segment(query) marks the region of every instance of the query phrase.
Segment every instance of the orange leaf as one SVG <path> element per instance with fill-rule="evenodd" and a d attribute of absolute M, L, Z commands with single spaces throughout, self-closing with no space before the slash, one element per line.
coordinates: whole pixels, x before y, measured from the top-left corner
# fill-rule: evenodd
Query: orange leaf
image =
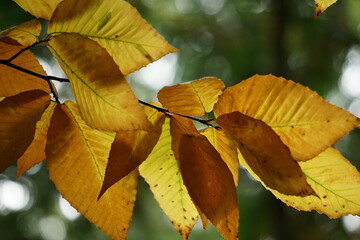
<path fill-rule="evenodd" d="M 97 199 L 104 177 L 107 159 L 114 137 L 114 133 L 92 129 L 82 120 L 76 104 L 68 101 L 63 105 L 59 105 L 55 108 L 48 132 L 48 140 L 46 148 L 47 164 L 49 169 L 50 177 L 61 194 L 82 214 L 113 239 L 125 239 L 126 237 L 133 210 L 136 193 L 138 171 L 135 171 L 124 178 L 107 191 L 98 202 Z"/>
<path fill-rule="evenodd" d="M 338 0 L 315 0 L 315 17 L 317 17 L 323 12 L 330 6 L 336 2 Z"/>
<path fill-rule="evenodd" d="M 0 102 L 0 154 L 1 158 L 0 165 L 0 173 L 8 167 L 12 165 L 18 158 L 22 156 L 33 140 L 36 127 L 36 122 L 40 119 L 42 114 L 50 102 L 50 96 L 44 92 L 39 90 L 35 90 L 22 93 L 18 95 L 6 98 Z"/>
<path fill-rule="evenodd" d="M 157 97 L 164 107 L 170 111 L 176 113 L 191 116 L 201 116 L 208 112 L 212 111 L 214 105 L 217 101 L 219 96 L 222 92 L 221 90 L 225 87 L 224 83 L 220 79 L 216 78 L 203 78 L 198 80 L 163 88 L 159 92 Z"/>
<path fill-rule="evenodd" d="M 165 119 L 165 115 L 152 108 L 144 106 L 144 110 L 153 126 L 149 131 L 140 130 L 128 131 L 121 131 L 117 132 L 115 139 L 111 147 L 108 163 L 106 169 L 104 182 L 100 192 L 99 197 L 110 187 L 138 167 L 149 155 L 160 137 L 161 129 Z"/>
<path fill-rule="evenodd" d="M 323 100 L 316 92 L 312 91 L 308 88 L 289 80 L 271 75 L 256 75 L 252 77 L 226 89 L 223 94 L 219 96 L 219 101 L 214 107 L 214 111 L 216 116 L 237 111 L 256 119 L 261 120 L 271 127 L 280 137 L 286 146 L 288 146 L 293 157 L 298 161 L 304 161 L 313 158 L 336 142 L 340 138 L 353 128 L 360 124 L 360 120 L 348 112 Z"/>
<path fill-rule="evenodd" d="M 47 131 L 49 127 L 51 117 L 55 108 L 56 103 L 51 101 L 49 105 L 43 113 L 40 120 L 36 124 L 36 128 L 34 138 L 30 145 L 21 157 L 17 161 L 17 167 L 18 169 L 17 178 L 19 177 L 26 171 L 38 163 L 46 159 L 45 153 L 45 149 L 47 138 Z"/>
<path fill-rule="evenodd" d="M 46 81 L 42 79 L 33 76 L 19 71 L 2 64 L 0 64 L 0 97 L 4 97 L 13 96 L 26 91 L 37 89 L 39 89 L 49 93 L 50 91 L 49 87 Z M 44 70 L 36 59 L 33 53 L 29 51 L 26 51 L 16 58 L 11 63 L 21 67 L 41 74 L 46 75 Z M 8 59 L 20 51 L 24 47 L 17 45 L 11 45 L 4 43 L 0 38 L 0 59 L 4 60 Z"/>
<path fill-rule="evenodd" d="M 32 1 L 24 0 L 12 0 L 14 1 L 22 8 L 26 11 L 35 16 L 38 18 L 43 18 L 48 20 L 52 17 L 53 12 L 57 6 L 62 0 L 30 0 Z"/>
<path fill-rule="evenodd" d="M 221 131 L 217 130 L 213 127 L 210 127 L 201 132 L 202 135 L 206 136 L 209 141 L 219 153 L 224 161 L 225 162 L 232 173 L 234 180 L 235 186 L 239 185 L 238 184 L 239 172 L 239 165 L 238 154 L 236 146 L 232 140 L 226 135 L 224 131 Z"/>
<path fill-rule="evenodd" d="M 1 32 L 0 33 L 0 37 L 1 41 L 14 45 L 21 45 L 24 47 L 30 46 L 31 45 L 37 41 L 37 39 L 41 32 L 41 23 L 36 19 L 34 19 L 23 23 L 19 25 Z"/>
<path fill-rule="evenodd" d="M 293 159 L 287 146 L 283 144 L 279 136 L 268 126 L 264 122 L 252 118 L 238 112 L 224 114 L 217 118 L 217 122 L 221 127 L 234 141 L 250 167 L 268 187 L 275 189 L 283 194 L 305 196 L 315 194 L 310 185 L 306 182 L 306 178 L 301 170 L 297 162 Z"/>
<path fill-rule="evenodd" d="M 94 41 L 76 34 L 62 34 L 52 38 L 49 42 L 49 48 L 69 78 L 73 90 L 83 119 L 87 122 L 88 125 L 97 129 L 115 131 L 126 130 L 147 129 L 151 126 L 138 101 L 128 83 L 111 57 L 99 44 Z"/>
<path fill-rule="evenodd" d="M 55 34 L 67 32 L 70 33 L 78 33 L 95 41 L 108 51 L 120 68 L 122 73 L 126 75 L 156 60 L 169 53 L 179 51 L 167 43 L 160 34 L 153 29 L 127 1 L 119 0 L 64 0 L 55 11 L 50 22 L 48 32 L 50 34 Z"/>
<path fill-rule="evenodd" d="M 189 119 L 173 116 L 170 122 L 170 127 L 172 138 L 172 146 L 175 156 L 178 161 L 184 182 L 193 201 L 218 230 L 226 239 L 237 239 L 239 210 L 238 210 L 236 190 L 232 174 L 219 154 L 206 138 L 199 133 Z"/>

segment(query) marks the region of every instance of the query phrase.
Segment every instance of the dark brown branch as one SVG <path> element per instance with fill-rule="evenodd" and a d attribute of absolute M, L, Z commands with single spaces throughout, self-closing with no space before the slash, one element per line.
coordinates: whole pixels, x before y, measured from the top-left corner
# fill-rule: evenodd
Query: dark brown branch
<path fill-rule="evenodd" d="M 69 79 L 56 77 L 55 76 L 51 76 L 40 74 L 11 63 L 12 59 L 13 60 L 27 50 L 41 42 L 45 42 L 48 40 L 43 40 L 21 50 L 16 54 L 7 60 L 0 60 L 0 64 L 2 64 L 20 71 L 28 74 L 42 79 L 48 82 L 50 90 L 54 97 L 57 103 L 59 103 L 59 100 L 55 90 L 52 85 L 51 80 L 57 81 L 60 82 L 69 82 Z M 164 108 L 160 107 L 157 106 L 141 100 L 138 100 L 139 103 L 145 105 L 165 114 L 166 116 L 170 117 L 173 115 L 175 115 L 190 119 L 201 123 L 205 125 L 210 127 L 214 127 L 215 129 L 219 130 L 222 129 L 218 126 L 214 124 L 212 119 L 208 120 L 201 119 L 191 116 L 184 115 L 176 113 L 172 113 L 168 110 Z"/>

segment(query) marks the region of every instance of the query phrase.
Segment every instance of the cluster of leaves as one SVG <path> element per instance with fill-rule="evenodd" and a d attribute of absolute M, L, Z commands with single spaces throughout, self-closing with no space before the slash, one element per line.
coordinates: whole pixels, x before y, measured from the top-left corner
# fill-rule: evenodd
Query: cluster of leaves
<path fill-rule="evenodd" d="M 360 215 L 360 173 L 339 152 L 330 146 L 360 123 L 360 119 L 322 99 L 318 94 L 303 86 L 280 77 L 256 75 L 226 90 L 222 81 L 212 77 L 164 88 L 158 92 L 159 103 L 147 103 L 136 99 L 124 76 L 177 49 L 169 45 L 137 12 L 128 2 L 116 0 L 71 0 L 35 1 L 15 0 L 20 6 L 35 16 L 49 20 L 46 38 L 38 39 L 42 26 L 36 19 L 0 33 L 0 172 L 16 162 L 19 176 L 36 164 L 46 159 L 51 179 L 61 193 L 79 212 L 114 239 L 126 239 L 136 196 L 137 179 L 139 174 L 148 182 L 155 198 L 183 239 L 187 239 L 199 216 L 205 229 L 212 222 L 225 239 L 237 239 L 239 212 L 236 193 L 239 163 L 243 166 L 270 191 L 288 205 L 300 210 L 315 210 L 332 218 L 348 214 Z M 46 45 L 67 75 L 67 79 L 47 75 L 29 49 L 38 44 Z M 56 90 L 51 81 L 70 82 L 77 102 L 59 103 Z M 317 1 L 317 11 L 322 11 L 334 1 Z M 205 120 L 201 117 L 213 111 L 217 120 Z M 207 127 L 198 131 L 192 121 L 203 123 Z"/>

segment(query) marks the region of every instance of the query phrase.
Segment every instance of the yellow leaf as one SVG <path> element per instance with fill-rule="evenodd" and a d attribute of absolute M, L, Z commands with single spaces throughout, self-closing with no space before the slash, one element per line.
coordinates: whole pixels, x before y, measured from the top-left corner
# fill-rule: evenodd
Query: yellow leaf
<path fill-rule="evenodd" d="M 313 158 L 333 144 L 340 138 L 360 123 L 360 119 L 356 117 L 344 110 L 323 100 L 317 93 L 312 91 L 306 87 L 280 77 L 276 77 L 272 75 L 256 75 L 252 77 L 226 89 L 223 94 L 219 96 L 219 100 L 214 109 L 216 116 L 237 111 L 264 122 L 268 125 L 279 135 L 281 139 L 289 148 L 293 157 L 298 161 L 303 161 Z"/>
<path fill-rule="evenodd" d="M 99 195 L 99 197 L 110 187 L 138 167 L 149 155 L 160 137 L 162 125 L 164 124 L 165 115 L 150 107 L 144 106 L 144 110 L 153 127 L 148 131 L 141 130 L 127 131 L 120 131 L 116 133 L 115 139 L 112 145 L 105 173 L 105 177 L 103 185 Z"/>
<path fill-rule="evenodd" d="M 202 135 L 206 136 L 209 141 L 219 153 L 224 161 L 227 165 L 233 176 L 235 185 L 236 186 L 238 185 L 239 171 L 239 161 L 237 155 L 238 155 L 236 146 L 232 140 L 226 135 L 224 131 L 219 131 L 212 127 L 211 127 L 206 129 L 206 130 L 201 132 Z"/>
<path fill-rule="evenodd" d="M 39 89 L 49 93 L 50 91 L 49 87 L 46 81 L 44 80 L 25 73 L 0 63 L 0 97 L 4 97 L 13 96 L 26 91 L 37 89 Z M 11 63 L 26 69 L 45 75 L 45 72 L 37 60 L 32 52 L 26 51 L 16 58 Z M 21 50 L 23 46 L 6 44 L 0 38 L 0 60 L 7 60 Z"/>
<path fill-rule="evenodd" d="M 307 181 L 297 162 L 293 159 L 287 146 L 285 146 L 278 135 L 268 126 L 264 122 L 252 118 L 238 112 L 224 114 L 217 118 L 217 122 L 221 127 L 234 141 L 250 167 L 260 178 L 267 186 L 287 195 L 293 195 L 306 196 L 314 193 Z"/>
<path fill-rule="evenodd" d="M 219 96 L 222 92 L 221 90 L 225 87 L 224 83 L 220 79 L 216 78 L 212 78 L 204 78 L 186 83 L 163 88 L 159 92 L 157 97 L 164 107 L 170 111 L 176 113 L 191 116 L 201 116 L 208 112 L 212 111 L 214 105 L 217 101 Z"/>
<path fill-rule="evenodd" d="M 19 44 L 25 47 L 29 46 L 36 42 L 39 35 L 40 35 L 41 31 L 41 25 L 39 21 L 35 19 L 33 19 L 22 24 L 4 31 L 0 32 L 0 37 L 1 41 L 16 45 Z"/>
<path fill-rule="evenodd" d="M 317 17 L 323 12 L 330 6 L 338 0 L 315 0 L 315 17 Z"/>
<path fill-rule="evenodd" d="M 309 196 L 305 197 L 289 196 L 281 194 L 275 190 L 268 188 L 274 195 L 288 205 L 300 210 L 308 211 L 315 210 L 320 213 L 324 213 L 331 218 L 337 218 L 341 216 L 351 214 L 356 215 L 360 215 L 360 174 L 355 167 L 336 150 L 331 148 L 330 148 L 309 161 L 299 163 L 306 176 L 309 183 L 313 188 L 319 197 Z M 260 180 L 247 165 L 247 163 L 240 157 L 242 165 L 247 168 L 256 179 Z"/>
<path fill-rule="evenodd" d="M 26 171 L 38 163 L 46 159 L 45 153 L 45 149 L 47 138 L 47 131 L 49 127 L 51 117 L 55 108 L 56 103 L 51 101 L 49 105 L 43 113 L 40 120 L 36 122 L 36 127 L 35 131 L 34 138 L 30 145 L 21 157 L 17 161 L 17 167 L 18 169 L 17 178 L 19 177 Z"/>
<path fill-rule="evenodd" d="M 126 237 L 133 210 L 136 192 L 137 180 L 138 173 L 135 171 L 124 178 L 107 191 L 98 202 L 97 199 L 104 177 L 105 169 L 110 148 L 114 138 L 114 133 L 92 129 L 82 120 L 77 105 L 71 102 L 66 102 L 65 105 L 58 105 L 55 109 L 48 132 L 48 139 L 46 148 L 47 164 L 49 169 L 50 177 L 61 194 L 82 214 L 113 239 L 125 239 Z"/>
<path fill-rule="evenodd" d="M 35 16 L 38 18 L 43 18 L 49 20 L 51 17 L 54 11 L 57 6 L 62 0 L 30 0 L 32 1 L 26 0 L 12 0 L 15 2 L 22 8 L 26 11 Z"/>
<path fill-rule="evenodd" d="M 94 41 L 76 34 L 62 34 L 52 38 L 49 42 L 49 48 L 70 80 L 82 117 L 87 123 L 90 126 L 98 129 L 115 131 L 124 130 L 147 129 L 151 126 L 139 103 L 129 85 L 108 53 Z"/>
<path fill-rule="evenodd" d="M 160 139 L 147 159 L 139 167 L 140 174 L 146 181 L 149 185 L 151 190 L 154 194 L 154 196 L 162 209 L 176 229 L 181 235 L 183 239 L 187 239 L 198 217 L 198 212 L 189 195 L 186 187 L 183 182 L 177 162 L 171 149 L 171 139 L 169 123 L 169 119 L 166 119 Z"/>
<path fill-rule="evenodd" d="M 0 102 L 0 173 L 8 167 L 15 163 L 18 158 L 21 157 L 33 140 L 37 122 L 48 105 L 50 101 L 50 96 L 44 92 L 39 90 L 35 90 L 22 93 L 18 95 L 6 98 Z"/>
<path fill-rule="evenodd" d="M 184 182 L 193 201 L 201 211 L 214 225 L 224 238 L 229 240 L 233 239 L 237 239 L 239 211 L 237 201 L 236 189 L 232 174 L 223 160 L 220 155 L 205 137 L 198 132 L 193 124 L 189 119 L 176 116 L 172 116 L 170 123 L 170 129 L 172 137 L 172 149 L 180 167 L 180 169 Z"/>
<path fill-rule="evenodd" d="M 50 22 L 48 32 L 54 34 L 66 32 L 77 33 L 90 38 L 96 41 L 109 52 L 119 66 L 123 74 L 127 75 L 132 72 L 139 69 L 149 63 L 154 61 L 167 54 L 178 51 L 166 42 L 140 15 L 128 2 L 121 0 L 64 0 L 56 10 Z"/>

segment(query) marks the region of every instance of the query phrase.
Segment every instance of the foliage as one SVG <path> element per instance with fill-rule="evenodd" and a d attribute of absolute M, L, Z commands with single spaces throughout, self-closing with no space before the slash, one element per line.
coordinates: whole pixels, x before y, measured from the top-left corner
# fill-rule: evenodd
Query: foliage
<path fill-rule="evenodd" d="M 35 16 L 50 20 L 46 36 L 40 39 L 41 23 L 34 19 L 1 33 L 0 44 L 0 140 L 1 172 L 17 161 L 19 175 L 46 158 L 51 179 L 60 192 L 76 209 L 113 239 L 126 239 L 136 196 L 137 180 L 139 173 L 149 184 L 160 206 L 183 238 L 186 239 L 199 216 L 206 228 L 210 221 L 225 239 L 237 239 L 239 212 L 236 193 L 239 162 L 256 178 L 279 199 L 299 210 L 315 210 L 332 218 L 348 214 L 360 215 L 358 191 L 360 173 L 339 153 L 330 146 L 360 123 L 360 119 L 341 109 L 324 101 L 318 94 L 299 84 L 274 75 L 256 75 L 224 90 L 224 83 L 216 78 L 205 78 L 161 89 L 158 94 L 159 103 L 147 103 L 136 98 L 125 78 L 128 74 L 165 55 L 178 50 L 170 45 L 125 1 L 105 0 L 77 1 L 73 0 L 53 1 L 49 4 L 39 0 L 37 9 L 29 6 L 23 1 L 17 0 L 20 6 Z M 38 44 L 46 45 L 69 78 L 58 78 L 46 75 L 29 49 Z M 67 101 L 61 104 L 52 81 L 70 82 L 77 103 Z M 335 1 L 316 1 L 316 16 Z M 216 119 L 199 118 L 214 110 Z M 193 125 L 194 120 L 207 126 L 200 131 Z"/>

